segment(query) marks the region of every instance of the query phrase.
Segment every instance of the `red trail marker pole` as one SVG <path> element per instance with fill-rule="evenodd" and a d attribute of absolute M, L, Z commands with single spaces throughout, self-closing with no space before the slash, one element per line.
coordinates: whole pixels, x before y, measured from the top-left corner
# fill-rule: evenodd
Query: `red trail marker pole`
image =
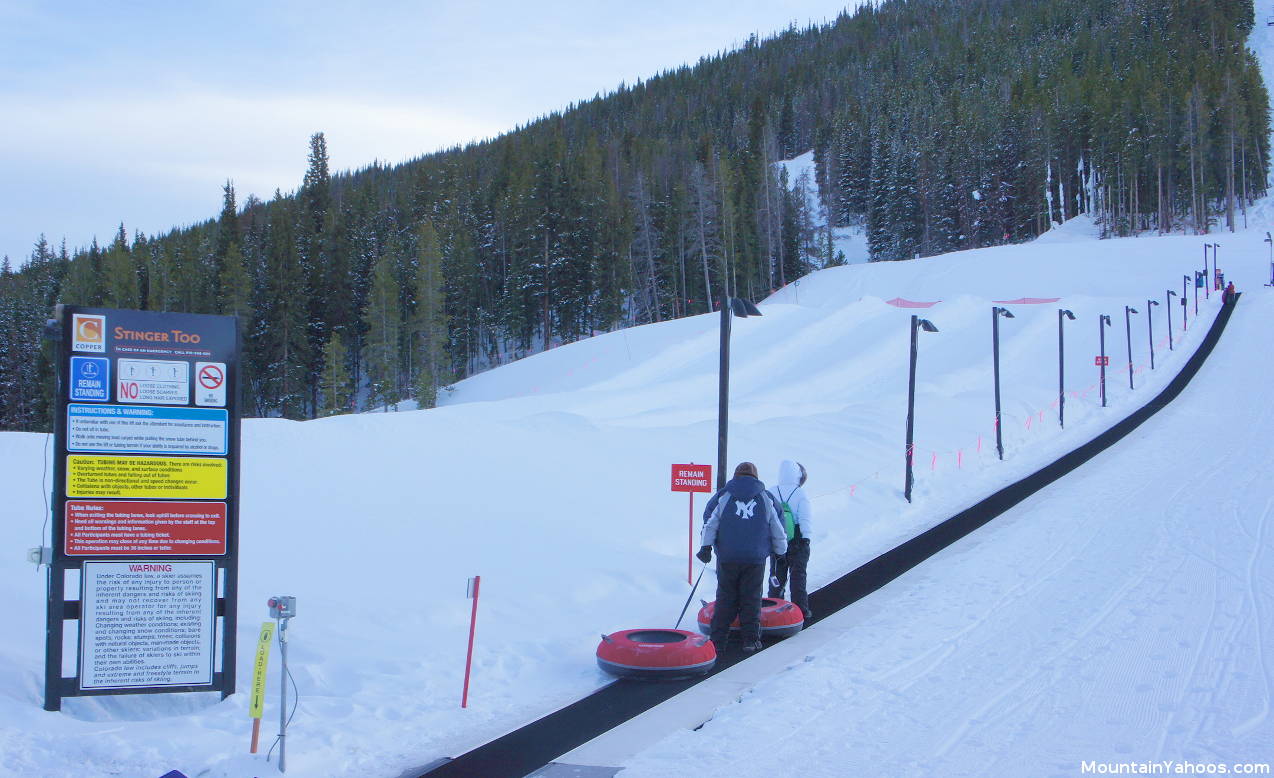
<path fill-rule="evenodd" d="M 469 688 L 477 612 L 480 583 L 480 575 L 469 579 L 467 597 L 473 600 L 470 625 L 463 691 L 462 696 L 462 708 L 466 708 Z"/>

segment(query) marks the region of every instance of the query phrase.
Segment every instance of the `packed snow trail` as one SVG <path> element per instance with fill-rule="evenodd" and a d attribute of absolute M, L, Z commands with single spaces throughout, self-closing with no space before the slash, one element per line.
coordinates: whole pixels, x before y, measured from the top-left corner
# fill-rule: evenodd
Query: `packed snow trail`
<path fill-rule="evenodd" d="M 772 776 L 799 762 L 803 775 L 1080 775 L 1083 762 L 1269 763 L 1274 756 L 1274 497 L 1266 465 L 1274 459 L 1274 413 L 1266 386 L 1265 356 L 1274 322 L 1274 293 L 1258 286 L 1245 295 L 1216 351 L 1178 399 L 1119 444 L 894 583 L 820 625 L 845 629 L 841 639 L 758 686 L 737 704 L 726 705 L 699 731 L 680 731 L 632 759 L 622 777 L 681 775 L 687 763 L 712 766 L 702 775 Z"/>

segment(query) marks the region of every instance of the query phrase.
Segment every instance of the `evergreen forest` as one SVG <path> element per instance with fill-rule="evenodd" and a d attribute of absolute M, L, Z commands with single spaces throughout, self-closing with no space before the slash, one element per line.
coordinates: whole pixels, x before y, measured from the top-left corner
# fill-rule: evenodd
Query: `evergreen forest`
<path fill-rule="evenodd" d="M 230 181 L 222 189 L 222 211 L 212 219 L 160 235 L 131 235 L 122 224 L 109 244 L 70 249 L 39 237 L 30 255 L 0 266 L 0 430 L 51 430 L 53 367 L 41 330 L 57 304 L 237 315 L 243 332 L 243 413 L 299 419 L 386 406 L 408 399 L 431 408 L 448 385 L 470 374 L 600 332 L 712 311 L 726 295 L 760 299 L 812 270 L 838 263 L 832 230 L 846 227 L 865 231 L 873 261 L 900 260 L 1032 239 L 1061 221 L 1088 213 L 1107 236 L 1233 229 L 1252 200 L 1265 195 L 1270 162 L 1268 96 L 1246 40 L 1254 24 L 1253 0 L 882 0 L 817 27 L 792 28 L 536 119 L 499 137 L 429 154 L 402 164 L 333 173 L 323 133 L 310 138 L 307 172 L 295 191 L 240 200 Z M 792 181 L 776 162 L 813 150 L 815 177 Z"/>

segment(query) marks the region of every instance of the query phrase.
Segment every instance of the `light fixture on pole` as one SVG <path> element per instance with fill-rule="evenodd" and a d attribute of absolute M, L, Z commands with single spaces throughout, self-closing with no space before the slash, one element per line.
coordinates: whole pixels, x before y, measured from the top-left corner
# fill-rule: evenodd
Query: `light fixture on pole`
<path fill-rule="evenodd" d="M 719 389 L 718 442 L 717 473 L 717 490 L 724 488 L 725 482 L 727 446 L 729 387 L 729 355 L 732 315 L 742 318 L 763 315 L 753 303 L 743 298 L 727 297 L 721 307 Z"/>
<path fill-rule="evenodd" d="M 1003 460 L 1003 452 L 1001 422 L 1001 409 L 999 367 L 998 319 L 1002 316 L 1006 318 L 1016 318 L 1007 308 L 993 306 L 993 364 L 996 438 L 998 459 Z"/>
<path fill-rule="evenodd" d="M 1137 309 L 1131 307 L 1126 305 L 1125 308 L 1128 367 L 1130 390 L 1135 388 L 1134 383 L 1133 361 L 1131 350 L 1131 334 L 1130 315 L 1138 313 Z"/>
<path fill-rule="evenodd" d="M 1155 360 L 1153 330 L 1153 322 L 1152 307 L 1160 305 L 1156 300 L 1147 299 L 1147 306 L 1148 340 L 1149 343 L 1150 365 L 1153 371 L 1155 368 Z"/>
<path fill-rule="evenodd" d="M 1166 316 L 1170 350 L 1174 350 L 1173 341 L 1173 337 L 1171 307 L 1171 298 L 1177 295 L 1174 290 L 1166 290 L 1165 305 L 1165 314 Z"/>
<path fill-rule="evenodd" d="M 915 381 L 918 346 L 917 332 L 922 329 L 927 332 L 938 332 L 937 328 L 927 319 L 920 319 L 915 315 L 911 316 L 908 401 L 906 425 L 905 470 L 905 482 L 904 495 L 907 501 L 911 503 L 911 497 L 913 481 L 914 429 L 914 411 Z"/>
<path fill-rule="evenodd" d="M 1111 320 L 1108 315 L 1102 314 L 1099 318 L 1099 331 L 1100 353 L 1098 363 L 1100 374 L 1099 384 L 1102 407 L 1106 407 L 1107 404 L 1106 399 L 1105 370 L 1108 359 L 1106 355 L 1105 348 L 1104 332 L 1106 327 L 1111 325 Z"/>
<path fill-rule="evenodd" d="M 1064 428 L 1064 406 L 1065 400 L 1064 377 L 1064 344 L 1063 323 L 1064 319 L 1075 320 L 1073 312 L 1067 309 L 1059 309 L 1058 316 L 1059 394 L 1058 408 L 1059 412 L 1059 426 Z"/>

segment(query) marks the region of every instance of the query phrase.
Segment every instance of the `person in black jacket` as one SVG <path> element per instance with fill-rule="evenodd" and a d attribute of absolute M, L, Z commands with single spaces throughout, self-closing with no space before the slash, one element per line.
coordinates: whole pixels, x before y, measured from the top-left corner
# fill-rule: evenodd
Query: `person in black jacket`
<path fill-rule="evenodd" d="M 711 513 L 703 529 L 702 545 L 697 555 L 706 565 L 711 559 L 714 546 L 717 554 L 717 588 L 715 608 L 710 629 L 710 638 L 719 651 L 724 648 L 731 624 L 738 616 L 744 652 L 750 653 L 760 648 L 760 613 L 766 560 L 771 554 L 782 555 L 787 551 L 786 533 L 776 513 L 772 499 L 757 476 L 757 469 L 752 462 L 742 462 L 736 467 L 733 478 L 711 500 Z"/>

